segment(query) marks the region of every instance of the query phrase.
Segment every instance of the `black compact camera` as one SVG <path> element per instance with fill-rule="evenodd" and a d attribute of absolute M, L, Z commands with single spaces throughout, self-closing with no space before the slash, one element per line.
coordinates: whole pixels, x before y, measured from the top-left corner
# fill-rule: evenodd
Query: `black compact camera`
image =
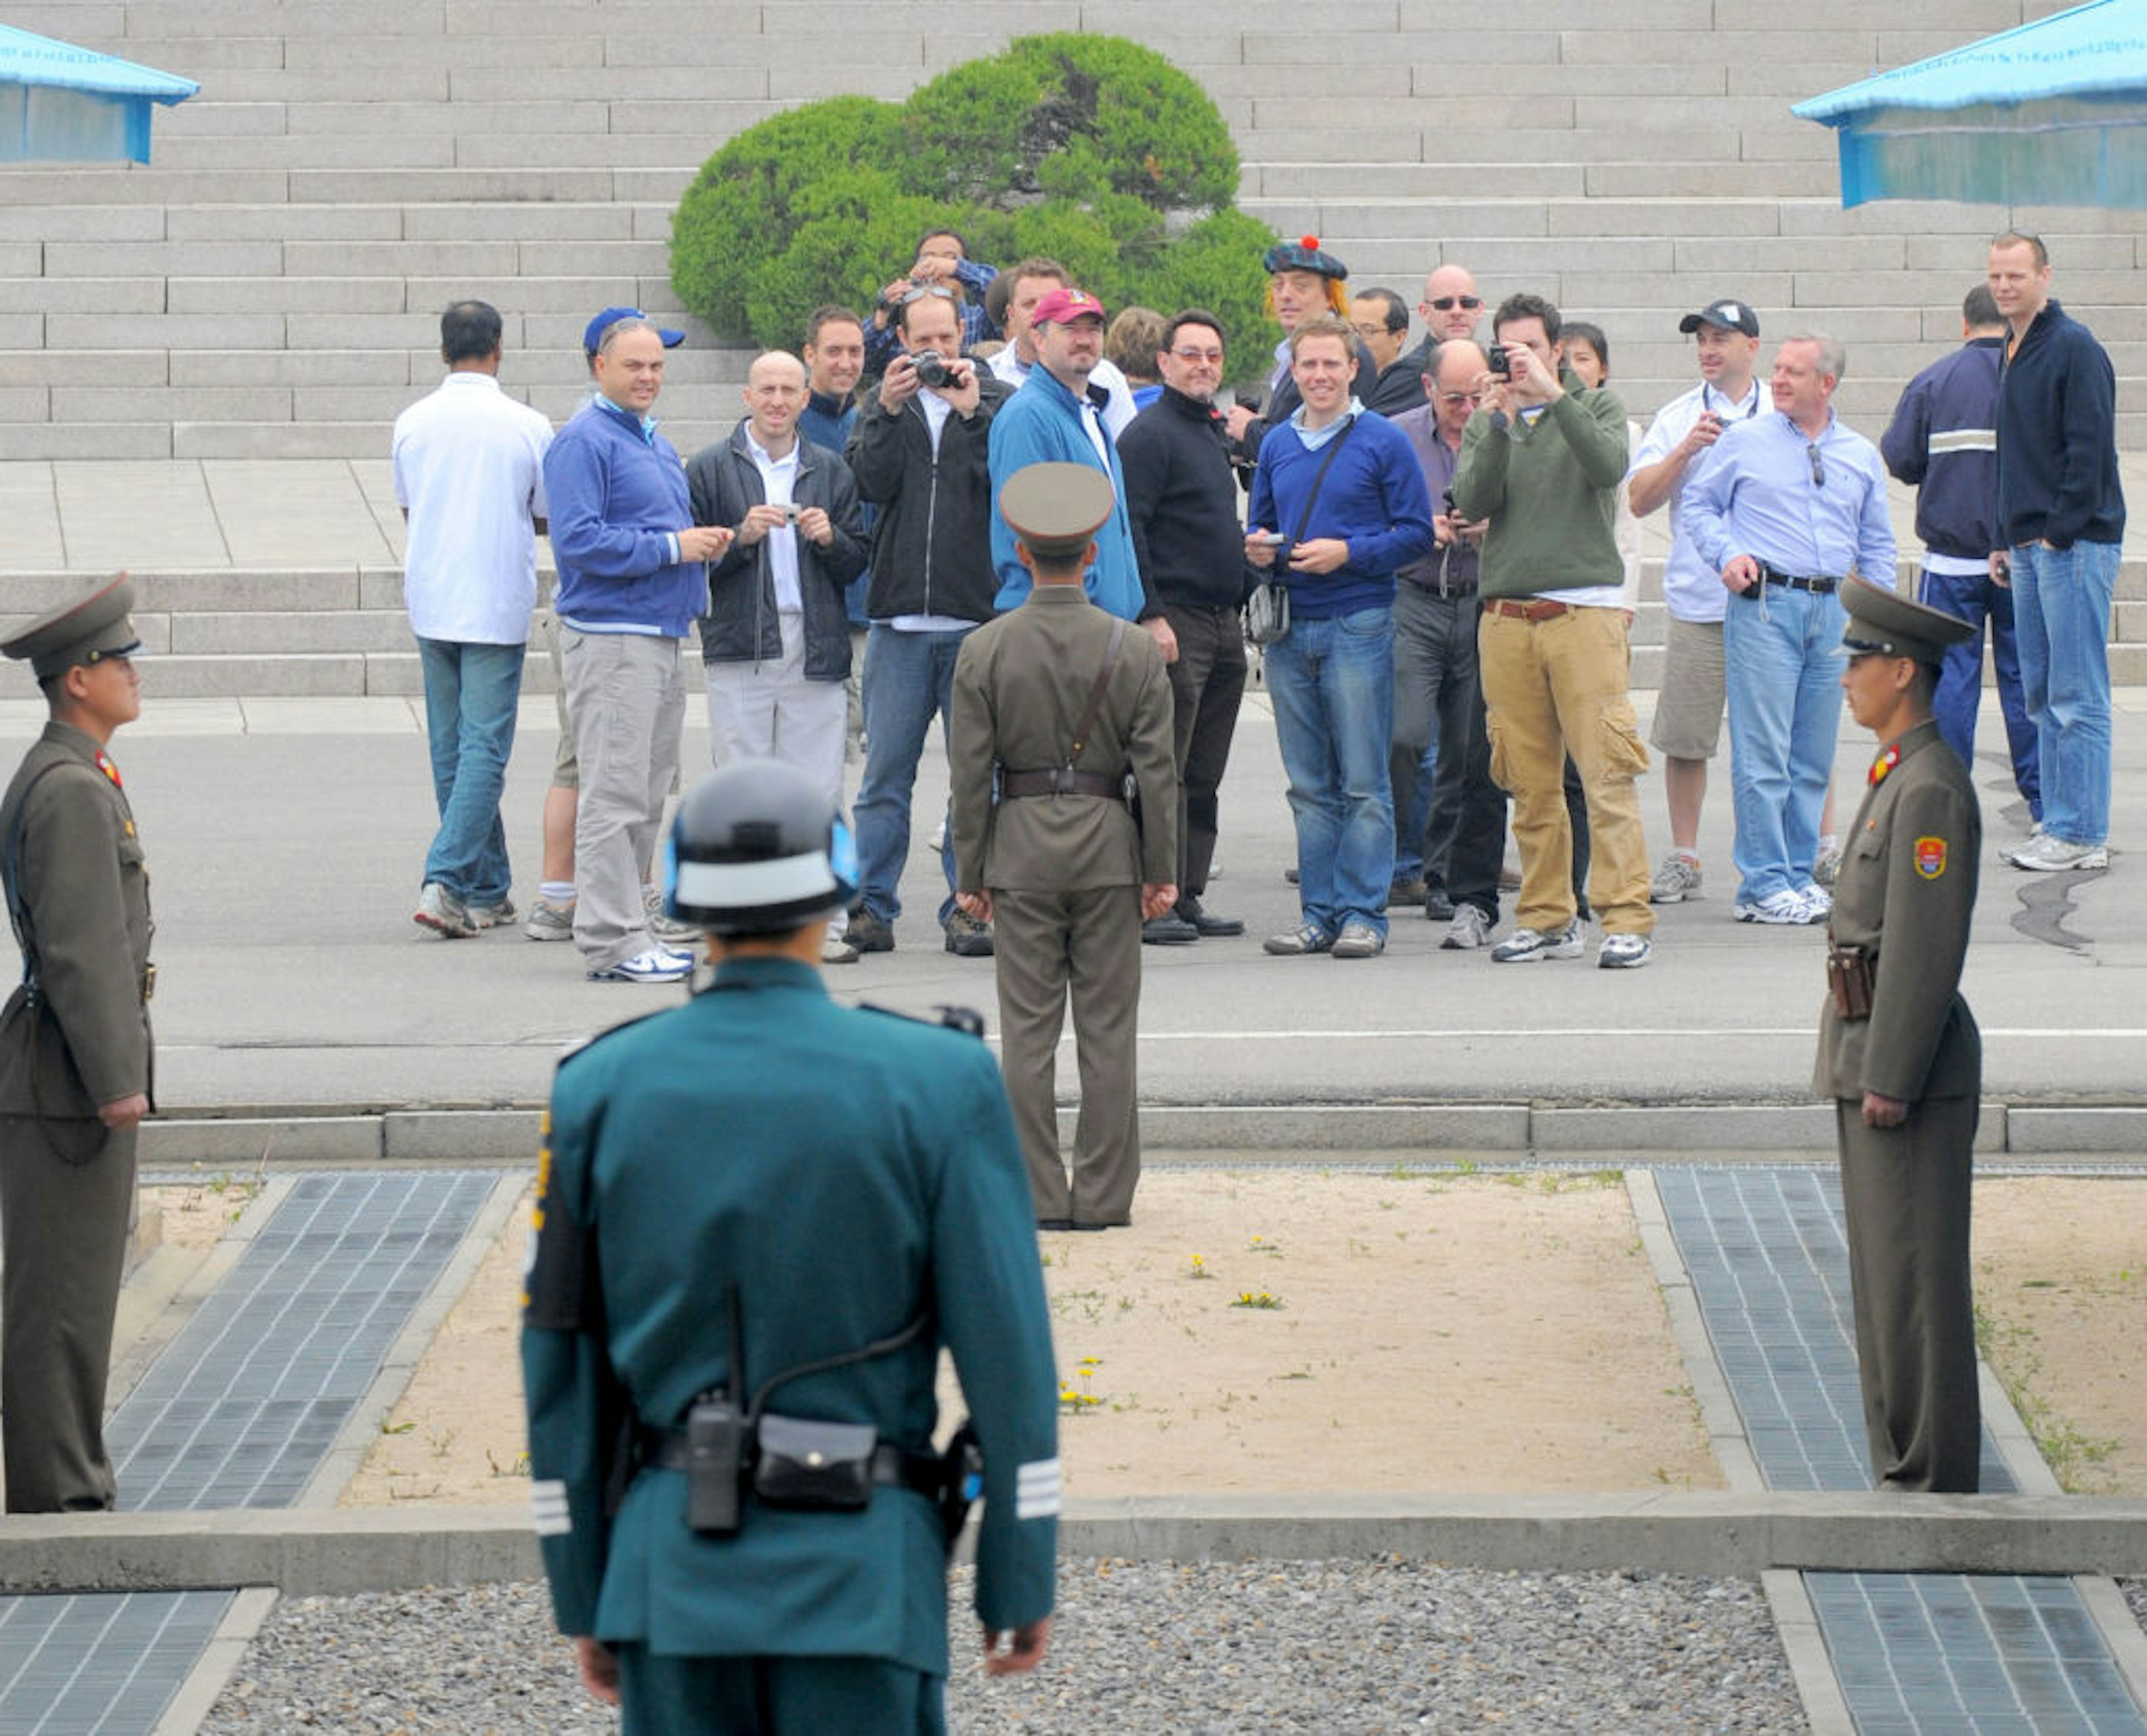
<path fill-rule="evenodd" d="M 1489 371 L 1493 375 L 1503 378 L 1510 378 L 1510 366 L 1503 345 L 1495 343 L 1490 347 L 1488 363 Z"/>
<path fill-rule="evenodd" d="M 943 388 L 952 383 L 953 377 L 949 363 L 938 352 L 928 349 L 913 353 L 911 358 L 917 379 L 920 386 L 933 388 Z"/>

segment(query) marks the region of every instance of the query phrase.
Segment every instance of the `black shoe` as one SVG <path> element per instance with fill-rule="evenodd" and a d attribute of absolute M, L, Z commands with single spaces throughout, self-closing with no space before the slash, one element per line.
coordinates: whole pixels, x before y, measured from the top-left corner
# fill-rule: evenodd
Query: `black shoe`
<path fill-rule="evenodd" d="M 957 908 L 948 916 L 945 927 L 945 951 L 958 956 L 968 958 L 990 958 L 995 950 L 992 928 Z"/>
<path fill-rule="evenodd" d="M 1144 944 L 1175 945 L 1196 942 L 1202 938 L 1202 929 L 1174 911 L 1159 917 L 1144 920 L 1142 925 L 1142 939 Z"/>
<path fill-rule="evenodd" d="M 844 938 L 860 953 L 893 952 L 896 945 L 891 924 L 862 904 L 850 908 Z"/>
<path fill-rule="evenodd" d="M 1177 918 L 1191 925 L 1201 938 L 1229 938 L 1243 936 L 1246 931 L 1244 920 L 1214 915 L 1205 910 L 1196 896 L 1189 894 L 1181 898 L 1174 910 Z"/>
<path fill-rule="evenodd" d="M 1434 888 L 1428 889 L 1424 902 L 1424 912 L 1428 919 L 1435 922 L 1450 922 L 1454 913 L 1454 906 L 1451 898 L 1443 889 Z"/>
<path fill-rule="evenodd" d="M 1426 881 L 1420 875 L 1404 879 L 1394 879 L 1390 884 L 1388 902 L 1389 908 L 1419 906 L 1425 903 L 1428 888 Z"/>
<path fill-rule="evenodd" d="M 1300 877 L 1299 868 L 1291 865 L 1284 870 L 1283 877 L 1287 883 L 1295 885 L 1299 883 Z"/>
<path fill-rule="evenodd" d="M 1073 1231 L 1076 1227 L 1070 1218 L 1040 1218 L 1036 1221 L 1036 1229 L 1041 1233 L 1066 1233 Z"/>

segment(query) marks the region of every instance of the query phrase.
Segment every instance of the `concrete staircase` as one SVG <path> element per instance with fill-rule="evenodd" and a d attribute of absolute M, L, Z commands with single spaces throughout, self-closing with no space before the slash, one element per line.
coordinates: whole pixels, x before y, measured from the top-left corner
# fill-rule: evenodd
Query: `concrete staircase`
<path fill-rule="evenodd" d="M 795 103 L 843 91 L 898 98 L 943 68 L 1037 30 L 1114 31 L 1147 40 L 1201 81 L 1225 110 L 1244 155 L 1244 203 L 1285 233 L 1316 232 L 1369 283 L 1414 293 L 1431 265 L 1465 262 L 1492 298 L 1525 287 L 1607 328 L 1617 387 L 1641 416 L 1690 378 L 1676 316 L 1719 293 L 1753 301 L 1771 335 L 1818 324 L 1849 344 L 1844 413 L 1875 434 L 1905 378 L 1956 341 L 1959 298 L 1980 274 L 1984 238 L 2009 219 L 2040 228 L 2057 259 L 2059 294 L 2109 344 L 2123 379 L 2122 444 L 2147 449 L 2147 312 L 2135 295 L 2147 215 L 1894 204 L 1838 209 L 1830 133 L 1788 115 L 1794 99 L 2056 9 L 2054 0 L 1808 0 L 1787 16 L 1754 0 L 1543 0 L 1519 10 L 1477 0 L 1244 0 L 1207 28 L 1179 11 L 1124 0 L 937 0 L 898 10 L 847 0 L 412 0 L 365 9 L 333 0 L 63 0 L 14 8 L 9 22 L 198 78 L 202 95 L 158 117 L 154 167 L 0 170 L 0 460 L 379 458 L 393 416 L 437 378 L 437 310 L 455 296 L 481 295 L 506 313 L 508 388 L 563 418 L 584 389 L 578 333 L 590 311 L 618 302 L 676 316 L 666 244 L 671 208 L 703 158 L 737 130 Z M 368 691 L 390 678 L 374 577 L 352 573 L 333 602 L 266 568 L 236 577 L 275 609 L 177 605 L 219 622 L 217 657 L 248 658 L 251 617 L 287 618 L 258 653 L 358 659 Z M 732 425 L 745 357 L 698 332 L 672 363 L 666 430 L 688 451 Z M 288 644 L 300 615 L 319 644 Z"/>

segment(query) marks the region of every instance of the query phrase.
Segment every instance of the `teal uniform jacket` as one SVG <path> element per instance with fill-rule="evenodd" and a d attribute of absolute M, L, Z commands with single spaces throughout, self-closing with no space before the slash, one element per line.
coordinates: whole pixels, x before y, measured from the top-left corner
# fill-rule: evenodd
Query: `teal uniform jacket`
<path fill-rule="evenodd" d="M 616 1390 L 644 1427 L 678 1427 L 694 1398 L 730 1380 L 726 1286 L 738 1287 L 746 1386 L 893 1335 L 927 1309 L 935 1326 L 899 1352 L 783 1384 L 768 1407 L 788 1415 L 875 1425 L 882 1443 L 929 1451 L 938 1417 L 933 1384 L 940 1344 L 951 1348 L 986 1462 L 975 1606 L 983 1624 L 1003 1630 L 1038 1621 L 1052 1608 L 1058 1491 L 1056 1376 L 1028 1188 L 995 1063 L 972 1035 L 832 1001 L 813 968 L 783 959 L 732 959 L 688 1004 L 614 1029 L 561 1063 L 551 1106 L 523 1340 L 533 1499 L 556 1616 L 562 1631 L 684 1656 L 870 1656 L 943 1677 L 947 1670 L 943 1531 L 932 1504 L 909 1491 L 882 1486 L 862 1513 L 777 1512 L 748 1497 L 736 1534 L 704 1537 L 688 1528 L 684 1473 L 644 1468 L 607 1522 L 603 1467 L 617 1433 Z"/>

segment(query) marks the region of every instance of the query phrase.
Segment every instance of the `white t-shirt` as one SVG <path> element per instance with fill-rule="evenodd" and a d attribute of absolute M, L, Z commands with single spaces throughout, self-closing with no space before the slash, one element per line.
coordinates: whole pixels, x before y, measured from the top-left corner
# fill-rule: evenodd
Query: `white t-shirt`
<path fill-rule="evenodd" d="M 1687 622 L 1713 622 L 1723 619 L 1729 594 L 1719 575 L 1699 553 L 1682 525 L 1681 495 L 1703 465 L 1704 453 L 1689 463 L 1668 503 L 1673 540 L 1663 575 L 1664 602 L 1671 618 Z M 1772 406 L 1756 376 L 1744 398 L 1732 402 L 1704 381 L 1661 407 L 1631 459 L 1628 475 L 1661 462 L 1697 423 L 1704 410 L 1711 410 L 1725 425 L 1754 417 Z"/>
<path fill-rule="evenodd" d="M 539 412 L 508 397 L 488 373 L 452 371 L 436 390 L 405 410 L 394 423 L 391 452 L 396 498 L 408 515 L 404 570 L 406 603 L 413 633 L 423 638 L 470 643 L 514 644 L 527 643 L 536 598 L 534 519 L 547 515 L 542 463 L 553 434 L 550 422 Z"/>
<path fill-rule="evenodd" d="M 764 533 L 778 613 L 803 613 L 796 530 L 788 525 Z M 748 428 L 745 437 L 748 453 L 762 481 L 764 503 L 782 507 L 793 503 L 798 463 L 798 446 L 795 439 L 789 452 L 780 459 L 773 458 L 758 443 Z"/>

